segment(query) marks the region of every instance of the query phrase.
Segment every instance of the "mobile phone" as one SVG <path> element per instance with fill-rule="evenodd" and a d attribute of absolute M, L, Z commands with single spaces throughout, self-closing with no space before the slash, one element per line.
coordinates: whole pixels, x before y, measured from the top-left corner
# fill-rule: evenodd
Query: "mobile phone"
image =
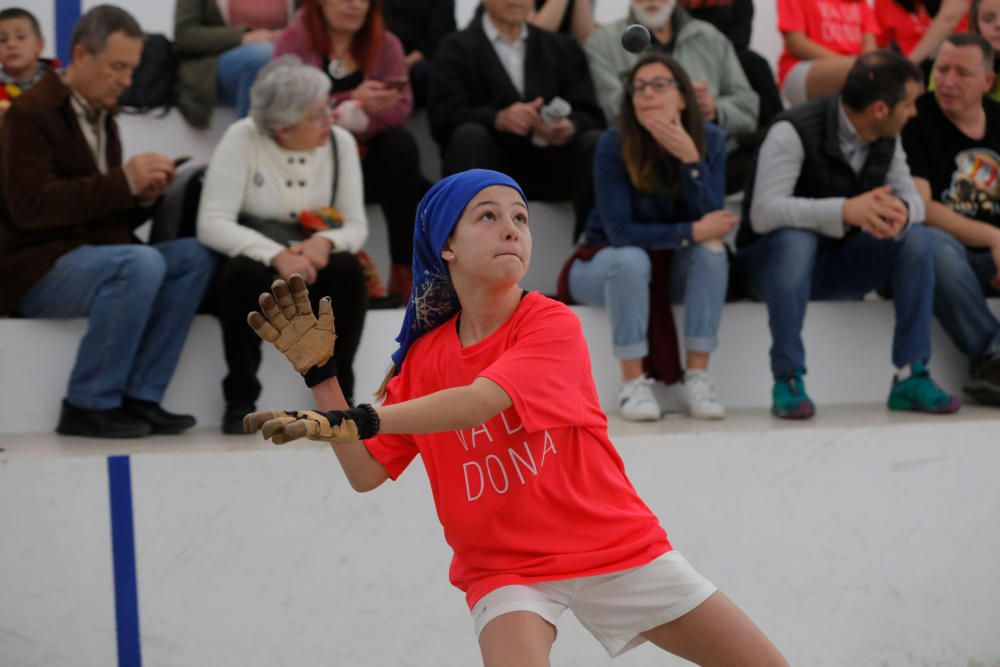
<path fill-rule="evenodd" d="M 173 163 L 175 168 L 179 167 L 192 159 L 191 156 L 182 156 L 174 159 Z"/>
<path fill-rule="evenodd" d="M 386 86 L 393 89 L 398 91 L 402 91 L 408 83 L 408 79 L 404 77 L 394 78 L 388 80 L 384 82 Z"/>

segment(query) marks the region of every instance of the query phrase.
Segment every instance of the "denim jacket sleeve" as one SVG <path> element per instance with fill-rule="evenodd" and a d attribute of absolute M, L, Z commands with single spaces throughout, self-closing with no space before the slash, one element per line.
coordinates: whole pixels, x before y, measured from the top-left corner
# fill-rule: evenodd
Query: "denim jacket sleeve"
<path fill-rule="evenodd" d="M 691 240 L 693 221 L 683 221 L 664 223 L 635 222 L 632 207 L 632 196 L 635 190 L 629 178 L 622 153 L 620 135 L 613 129 L 603 134 L 598 144 L 594 165 L 595 191 L 597 213 L 610 243 L 616 247 L 635 246 L 647 249 L 676 248 Z M 725 183 L 725 138 L 720 129 L 706 134 L 706 157 L 699 162 L 681 166 L 681 190 L 694 221 L 708 212 L 722 208 Z"/>
<path fill-rule="evenodd" d="M 727 152 L 725 133 L 712 123 L 704 123 L 705 158 L 697 163 L 681 166 L 681 189 L 690 216 L 694 222 L 706 214 L 723 208 L 725 197 L 725 169 Z"/>

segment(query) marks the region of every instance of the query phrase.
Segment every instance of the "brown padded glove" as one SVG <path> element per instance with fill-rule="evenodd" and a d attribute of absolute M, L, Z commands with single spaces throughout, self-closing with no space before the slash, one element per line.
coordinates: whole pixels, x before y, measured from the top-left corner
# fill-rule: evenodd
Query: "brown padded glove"
<path fill-rule="evenodd" d="M 298 373 L 304 374 L 312 368 L 325 365 L 333 355 L 336 337 L 332 305 L 329 297 L 325 297 L 319 301 L 319 318 L 314 316 L 309 299 L 309 294 L 304 279 L 298 275 L 293 275 L 287 284 L 279 279 L 272 284 L 272 293 L 261 293 L 259 301 L 263 315 L 253 310 L 246 320 L 257 335 L 275 346 L 292 364 Z"/>
<path fill-rule="evenodd" d="M 380 420 L 374 408 L 366 403 L 352 409 L 328 412 L 267 410 L 248 414 L 244 419 L 244 431 L 251 433 L 260 430 L 264 438 L 269 439 L 276 444 L 283 444 L 304 437 L 309 439 L 337 443 L 353 442 L 373 437 L 379 432 Z"/>

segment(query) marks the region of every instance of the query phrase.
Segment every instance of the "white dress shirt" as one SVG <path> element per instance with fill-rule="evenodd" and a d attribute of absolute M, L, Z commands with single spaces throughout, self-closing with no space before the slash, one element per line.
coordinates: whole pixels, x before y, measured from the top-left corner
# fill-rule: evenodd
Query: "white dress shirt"
<path fill-rule="evenodd" d="M 71 105 L 75 113 L 83 135 L 95 159 L 100 174 L 106 174 L 108 170 L 107 157 L 107 136 L 106 125 L 108 112 L 104 110 L 95 110 L 79 95 L 71 89 Z"/>
<path fill-rule="evenodd" d="M 526 41 L 528 32 L 526 26 L 522 23 L 520 33 L 513 43 L 508 42 L 491 20 L 485 11 L 482 17 L 484 30 L 499 60 L 519 94 L 523 97 L 524 93 Z"/>

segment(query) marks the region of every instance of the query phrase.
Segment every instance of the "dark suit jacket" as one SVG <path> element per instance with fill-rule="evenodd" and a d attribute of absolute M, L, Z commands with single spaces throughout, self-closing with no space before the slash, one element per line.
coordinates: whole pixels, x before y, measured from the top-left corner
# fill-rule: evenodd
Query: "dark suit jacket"
<path fill-rule="evenodd" d="M 454 0 L 383 0 L 382 7 L 388 29 L 400 39 L 407 54 L 415 50 L 421 51 L 426 59 L 432 58 L 440 42 L 448 35 L 456 30 Z"/>
<path fill-rule="evenodd" d="M 136 243 L 132 230 L 151 216 L 152 209 L 138 206 L 121 167 L 122 152 L 116 123 L 111 116 L 107 117 L 107 174 L 101 174 L 78 123 L 70 101 L 70 90 L 55 72 L 50 71 L 34 86 L 15 100 L 6 115 L 0 135 L 0 314 L 10 313 L 19 299 L 49 271 L 59 257 L 82 245 Z"/>
<path fill-rule="evenodd" d="M 475 122 L 493 130 L 495 114 L 516 102 L 530 101 L 540 96 L 547 103 L 557 95 L 572 105 L 571 119 L 578 133 L 604 127 L 604 116 L 598 104 L 586 59 L 582 51 L 570 37 L 550 32 L 528 25 L 525 60 L 525 93 L 523 98 L 517 91 L 498 58 L 479 20 L 474 20 L 469 27 L 446 38 L 440 45 L 433 64 L 428 111 L 432 135 L 442 148 L 446 147 L 454 130 L 464 123 Z M 527 149 L 531 139 L 517 137 Z"/>

